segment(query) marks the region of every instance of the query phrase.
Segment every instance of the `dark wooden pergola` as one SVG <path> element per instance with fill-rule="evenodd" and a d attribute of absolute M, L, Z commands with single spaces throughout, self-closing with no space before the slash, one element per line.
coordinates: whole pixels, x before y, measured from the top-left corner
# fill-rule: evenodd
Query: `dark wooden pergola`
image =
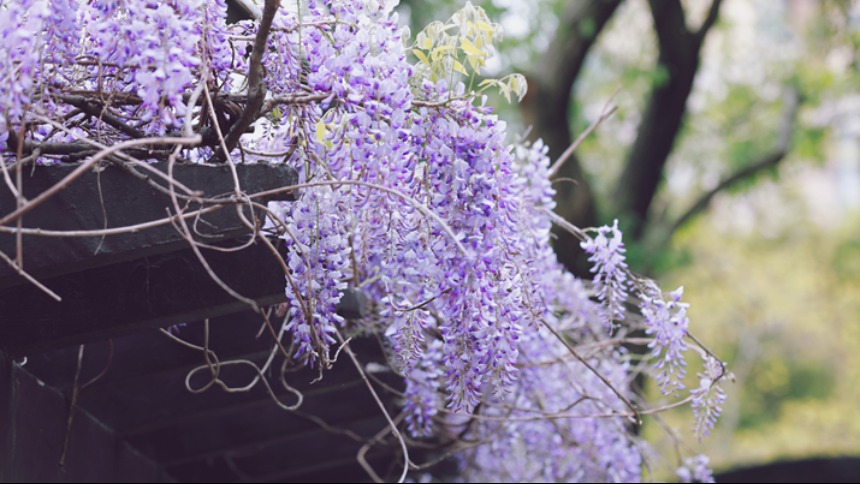
<path fill-rule="evenodd" d="M 356 456 L 365 444 L 387 428 L 386 421 L 351 361 L 340 361 L 320 382 L 310 383 L 320 375 L 307 368 L 287 375 L 287 381 L 305 395 L 301 409 L 291 412 L 278 407 L 262 384 L 242 393 L 227 393 L 215 385 L 199 394 L 186 390 L 187 372 L 204 363 L 203 353 L 181 345 L 155 329 L 175 326 L 182 339 L 202 346 L 206 319 L 210 328 L 208 344 L 220 360 L 245 359 L 262 362 L 273 348 L 260 316 L 218 286 L 176 229 L 169 224 L 134 232 L 100 237 L 53 237 L 0 233 L 0 251 L 14 258 L 20 245 L 26 271 L 63 298 L 58 303 L 5 263 L 0 269 L 0 481 L 118 481 L 203 482 L 368 480 Z M 110 166 L 87 174 L 23 217 L 23 227 L 46 230 L 77 230 L 134 225 L 165 217 L 171 203 L 158 176 L 144 178 L 121 167 Z M 202 251 L 210 267 L 225 283 L 263 307 L 284 302 L 284 276 L 270 249 L 258 242 L 236 252 Z M 252 235 L 238 218 L 236 205 L 227 205 L 194 221 L 199 240 L 227 247 L 239 246 Z M 211 197 L 231 192 L 233 184 L 225 166 L 176 165 L 174 179 Z M 288 167 L 262 164 L 237 166 L 243 190 L 254 194 L 296 183 L 296 173 Z M 385 479 L 398 475 L 402 465 L 398 447 L 388 439 L 368 447 L 365 460 Z M 30 200 L 66 176 L 74 166 L 37 166 L 25 175 L 24 194 Z M 385 363 L 379 342 L 373 336 L 350 343 L 364 363 Z M 244 366 L 223 366 L 218 377 L 230 385 L 241 386 L 253 379 L 256 371 Z M 13 212 L 17 201 L 4 186 L 0 190 L 0 214 Z M 340 310 L 348 316 L 360 315 L 362 299 L 353 297 Z M 296 397 L 280 385 L 272 385 L 275 395 L 291 406 Z M 399 378 L 389 373 L 380 375 L 389 385 L 400 387 Z M 392 413 L 397 413 L 395 396 L 382 394 Z M 189 383 L 197 389 L 208 381 L 206 373 Z M 164 163 L 150 166 L 166 173 Z"/>

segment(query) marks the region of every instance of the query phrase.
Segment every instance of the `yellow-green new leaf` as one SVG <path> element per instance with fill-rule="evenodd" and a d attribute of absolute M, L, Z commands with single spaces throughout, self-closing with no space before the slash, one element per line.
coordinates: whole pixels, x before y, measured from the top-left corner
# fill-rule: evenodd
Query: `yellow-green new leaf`
<path fill-rule="evenodd" d="M 486 54 L 474 45 L 469 39 L 465 38 L 461 38 L 460 43 L 461 49 L 470 56 L 474 56 L 481 59 L 487 56 Z"/>
<path fill-rule="evenodd" d="M 413 49 L 413 52 L 418 59 L 423 63 L 428 66 L 430 65 L 430 61 L 426 55 L 425 53 L 418 49 Z"/>
<path fill-rule="evenodd" d="M 326 125 L 321 118 L 315 125 L 315 135 L 318 142 L 323 142 L 326 132 Z"/>

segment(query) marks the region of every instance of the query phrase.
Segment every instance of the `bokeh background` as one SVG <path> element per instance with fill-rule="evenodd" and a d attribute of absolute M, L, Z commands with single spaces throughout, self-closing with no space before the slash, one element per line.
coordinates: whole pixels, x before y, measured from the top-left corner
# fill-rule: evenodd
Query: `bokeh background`
<path fill-rule="evenodd" d="M 584 40 L 594 38 L 572 83 L 564 84 L 572 95 L 562 110 L 569 125 L 561 128 L 574 138 L 595 121 L 613 95 L 618 110 L 578 147 L 575 160 L 585 183 L 573 184 L 575 191 L 590 190 L 591 216 L 572 211 L 575 221 L 607 223 L 618 216 L 634 235 L 626 239 L 633 269 L 659 279 L 667 290 L 684 284 L 694 334 L 729 363 L 737 382 L 728 385 L 729 400 L 714 434 L 699 444 L 693 436 L 688 412 L 669 412 L 647 422 L 644 432 L 655 440 L 657 452 L 672 453 L 677 445 L 686 453 L 706 453 L 717 471 L 789 459 L 860 455 L 860 269 L 860 2 L 844 0 L 726 0 L 719 3 L 714 25 L 704 35 L 690 95 L 683 100 L 684 115 L 671 140 L 671 149 L 661 165 L 656 191 L 638 225 L 630 225 L 631 209 L 618 201 L 624 175 L 644 133 L 643 123 L 671 129 L 671 121 L 647 111 L 648 102 L 673 76 L 661 60 L 669 46 L 659 43 L 651 4 L 672 4 L 680 8 L 690 32 L 705 24 L 714 6 L 710 0 L 593 0 L 475 1 L 506 29 L 498 54 L 487 70 L 488 77 L 523 72 L 530 82 L 532 108 L 489 96 L 517 133 L 532 127 L 532 136 L 548 132 L 534 127 L 553 112 L 534 110 L 535 96 L 546 96 L 546 78 L 556 72 L 552 56 L 573 56 Z M 401 0 L 401 17 L 415 32 L 432 20 L 445 20 L 464 3 L 460 0 Z M 563 49 L 553 50 L 560 31 L 574 40 Z M 667 463 L 653 470 L 656 478 L 672 478 Z M 679 429 L 680 444 L 662 429 L 665 423 Z M 586 14 L 608 9 L 606 3 L 616 3 L 604 19 Z"/>

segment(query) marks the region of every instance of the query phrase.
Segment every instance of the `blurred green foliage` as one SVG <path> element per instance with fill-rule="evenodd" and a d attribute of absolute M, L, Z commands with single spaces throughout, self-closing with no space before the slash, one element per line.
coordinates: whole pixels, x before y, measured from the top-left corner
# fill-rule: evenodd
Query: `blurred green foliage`
<path fill-rule="evenodd" d="M 850 0 L 764 2 L 735 0 L 725 1 L 717 28 L 709 34 L 682 131 L 677 139 L 653 210 L 652 237 L 627 247 L 631 268 L 658 276 L 668 289 L 684 284 L 694 333 L 728 362 L 738 381 L 728 386 L 729 400 L 715 434 L 688 452 L 706 452 L 717 469 L 811 455 L 860 454 L 860 420 L 854 416 L 860 402 L 860 215 L 843 207 L 811 209 L 810 182 L 830 170 L 830 192 L 834 192 L 835 131 L 846 115 L 859 122 L 860 113 L 841 112 L 844 98 L 860 96 L 860 1 Z M 633 139 L 648 89 L 667 80 L 667 71 L 656 68 L 656 44 L 645 0 L 626 0 L 600 35 L 575 86 L 576 101 L 570 112 L 574 136 L 588 127 L 617 88 L 617 112 L 581 145 L 577 154 L 588 172 L 598 200 L 610 201 L 614 184 Z M 508 1 L 477 1 L 496 22 L 516 14 L 523 31 L 505 38 L 500 48 L 497 77 L 513 71 L 529 73 L 556 27 L 564 0 Z M 665 227 L 703 193 L 729 174 L 754 162 L 774 148 L 784 110 L 783 89 L 795 86 L 803 98 L 788 156 L 779 167 L 755 175 L 716 199 L 718 207 L 673 234 L 668 244 Z M 405 0 L 415 25 L 448 17 L 460 0 Z M 690 415 L 685 410 L 661 417 L 678 428 L 689 429 Z M 694 26 L 709 2 L 683 1 Z M 515 124 L 519 122 L 515 105 L 497 101 L 501 114 Z M 643 431 L 656 438 L 665 435 L 658 419 L 650 419 Z M 602 220 L 612 220 L 611 203 L 597 204 Z M 657 478 L 673 479 L 672 468 L 654 469 Z M 677 443 L 664 438 L 660 451 L 669 451 Z M 687 371 L 692 378 L 698 370 L 694 362 Z M 531 15 L 521 15 L 524 3 Z"/>
<path fill-rule="evenodd" d="M 728 361 L 738 380 L 728 386 L 729 402 L 715 433 L 694 450 L 710 455 L 715 468 L 722 469 L 786 458 L 860 453 L 860 422 L 855 416 L 860 394 L 860 216 L 852 216 L 836 227 L 821 227 L 809 214 L 799 213 L 793 225 L 767 237 L 754 232 L 741 234 L 724 220 L 724 212 L 704 218 L 678 237 L 672 246 L 690 250 L 693 263 L 663 275 L 663 279 L 685 285 L 694 333 Z M 774 205 L 798 196 L 791 188 L 802 183 L 804 173 L 794 173 L 781 180 L 775 199 L 758 203 L 764 217 Z M 663 418 L 683 428 L 690 416 L 681 412 Z M 661 433 L 653 426 L 646 430 L 657 439 Z M 672 447 L 675 443 L 663 441 L 662 445 Z"/>

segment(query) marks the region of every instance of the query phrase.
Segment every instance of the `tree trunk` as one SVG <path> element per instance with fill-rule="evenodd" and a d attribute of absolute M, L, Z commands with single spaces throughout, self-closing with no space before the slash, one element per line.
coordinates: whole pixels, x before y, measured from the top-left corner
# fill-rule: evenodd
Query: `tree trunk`
<path fill-rule="evenodd" d="M 550 160 L 557 160 L 572 142 L 571 129 L 569 122 L 569 110 L 573 103 L 572 91 L 587 54 L 597 37 L 622 0 L 592 0 L 570 2 L 549 47 L 539 60 L 533 73 L 528 77 L 529 85 L 528 94 L 520 105 L 525 125 L 531 127 L 530 140 L 541 138 L 549 147 Z M 556 191 L 557 213 L 579 227 L 595 226 L 597 221 L 594 197 L 575 154 L 563 165 L 554 178 Z M 579 275 L 589 275 L 588 270 L 582 259 L 578 239 L 564 230 L 556 230 L 555 249 L 560 261 L 570 270 Z"/>

